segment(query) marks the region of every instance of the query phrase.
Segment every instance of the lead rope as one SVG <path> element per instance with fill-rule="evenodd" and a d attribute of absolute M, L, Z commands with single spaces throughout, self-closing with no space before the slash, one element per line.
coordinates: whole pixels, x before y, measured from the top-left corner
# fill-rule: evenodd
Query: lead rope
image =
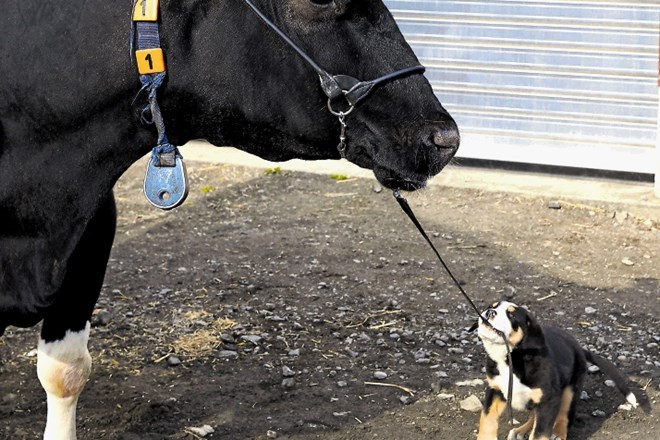
<path fill-rule="evenodd" d="M 447 273 L 458 288 L 461 293 L 475 311 L 480 319 L 497 334 L 503 339 L 507 352 L 507 360 L 509 364 L 509 378 L 507 394 L 507 405 L 509 412 L 510 423 L 513 427 L 513 408 L 511 403 L 513 388 L 513 366 L 510 348 L 505 334 L 501 331 L 495 328 L 488 320 L 484 318 L 475 304 L 465 291 L 459 282 L 453 274 L 419 222 L 407 201 L 401 194 L 399 190 L 394 190 L 393 194 L 402 209 L 416 227 L 424 239 L 430 246 Z"/>

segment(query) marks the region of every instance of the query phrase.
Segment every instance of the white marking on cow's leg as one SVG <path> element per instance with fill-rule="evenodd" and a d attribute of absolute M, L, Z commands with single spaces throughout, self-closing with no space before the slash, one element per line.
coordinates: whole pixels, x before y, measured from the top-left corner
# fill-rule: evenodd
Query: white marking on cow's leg
<path fill-rule="evenodd" d="M 47 421 L 43 440 L 76 440 L 76 407 L 78 398 L 89 376 L 91 368 L 91 359 L 87 347 L 90 329 L 89 321 L 85 329 L 77 332 L 67 331 L 63 339 L 52 342 L 47 342 L 40 340 L 38 348 L 37 373 L 40 381 L 47 394 Z"/>

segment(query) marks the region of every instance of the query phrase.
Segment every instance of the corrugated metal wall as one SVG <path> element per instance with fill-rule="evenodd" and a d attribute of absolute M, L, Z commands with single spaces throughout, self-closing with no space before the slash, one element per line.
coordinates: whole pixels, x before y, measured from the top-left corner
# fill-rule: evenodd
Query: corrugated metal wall
<path fill-rule="evenodd" d="M 657 77 L 660 18 L 660 1 L 568 0 L 544 1 L 493 0 L 385 0 L 422 63 L 428 67 L 427 74 L 440 100 L 456 119 L 463 134 L 463 143 L 458 156 L 634 172 L 656 173 L 655 149 L 658 105 Z"/>

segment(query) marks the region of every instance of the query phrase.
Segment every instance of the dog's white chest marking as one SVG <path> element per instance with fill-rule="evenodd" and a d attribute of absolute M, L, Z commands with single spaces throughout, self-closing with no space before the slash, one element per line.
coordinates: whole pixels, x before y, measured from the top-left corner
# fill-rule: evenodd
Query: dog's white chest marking
<path fill-rule="evenodd" d="M 534 404 L 539 402 L 542 396 L 542 392 L 539 388 L 533 389 L 521 383 L 518 377 L 514 373 L 513 377 L 513 386 L 511 404 L 514 409 L 519 410 L 526 410 L 529 402 L 533 400 Z M 508 394 L 509 380 L 509 368 L 507 362 L 498 362 L 497 366 L 499 373 L 497 377 L 487 379 L 491 388 L 499 389 L 506 399 Z"/>

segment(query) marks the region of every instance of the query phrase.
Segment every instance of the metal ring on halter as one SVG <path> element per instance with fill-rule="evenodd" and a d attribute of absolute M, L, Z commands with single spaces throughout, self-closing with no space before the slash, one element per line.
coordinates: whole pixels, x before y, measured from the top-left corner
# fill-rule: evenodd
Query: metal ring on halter
<path fill-rule="evenodd" d="M 335 116 L 339 117 L 343 117 L 348 115 L 354 110 L 355 106 L 353 105 L 350 106 L 347 111 L 335 111 L 332 107 L 332 100 L 328 98 L 327 106 L 330 113 Z"/>

